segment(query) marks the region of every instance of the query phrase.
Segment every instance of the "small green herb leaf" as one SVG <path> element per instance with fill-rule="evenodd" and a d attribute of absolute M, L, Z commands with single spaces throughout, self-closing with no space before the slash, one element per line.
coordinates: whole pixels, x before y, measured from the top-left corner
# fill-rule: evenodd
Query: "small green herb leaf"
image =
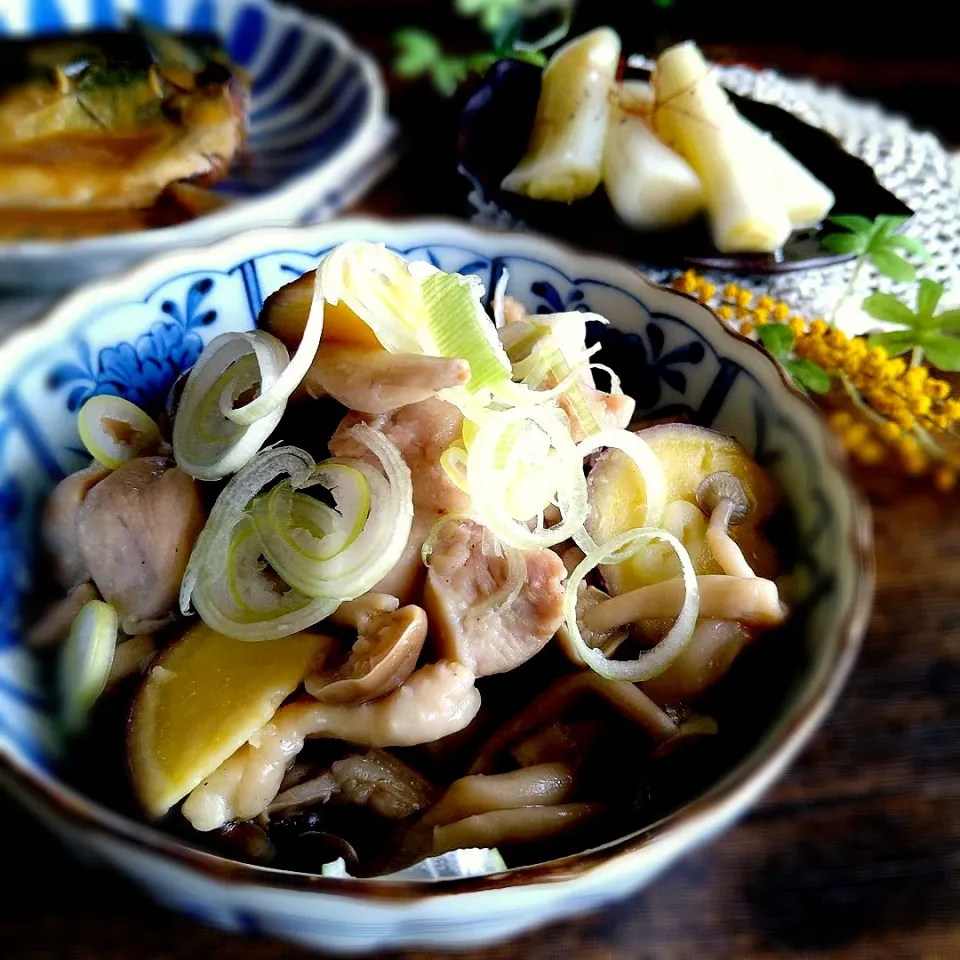
<path fill-rule="evenodd" d="M 442 50 L 435 36 L 426 31 L 414 28 L 407 28 L 396 31 L 393 42 L 398 51 L 392 67 L 398 76 L 409 79 L 415 78 L 427 74 L 436 61 L 443 56 Z"/>
<path fill-rule="evenodd" d="M 880 234 L 888 235 L 908 221 L 910 217 L 902 215 L 878 215 L 874 221 L 875 231 Z"/>
<path fill-rule="evenodd" d="M 929 334 L 924 336 L 922 346 L 929 362 L 943 371 L 953 372 L 960 371 L 960 339 L 939 334 Z"/>
<path fill-rule="evenodd" d="M 822 394 L 829 392 L 831 385 L 831 379 L 828 373 L 821 367 L 812 361 L 801 359 L 786 361 L 785 368 L 799 386 L 813 393 Z"/>
<path fill-rule="evenodd" d="M 922 262 L 927 262 L 931 259 L 931 255 L 922 242 L 916 238 L 898 234 L 887 238 L 887 246 L 892 248 L 901 249 L 917 258 Z"/>
<path fill-rule="evenodd" d="M 891 356 L 898 356 L 913 348 L 916 344 L 916 337 L 912 331 L 896 331 L 892 332 L 871 334 L 868 338 L 868 342 L 871 347 L 882 347 Z"/>
<path fill-rule="evenodd" d="M 521 6 L 521 0 L 455 0 L 455 8 L 457 13 L 465 17 L 477 17 L 483 29 L 488 33 L 493 33 L 501 28 L 507 20 L 517 14 Z"/>
<path fill-rule="evenodd" d="M 867 247 L 867 237 L 857 233 L 837 233 L 824 236 L 822 243 L 827 250 L 839 254 L 863 254 Z"/>
<path fill-rule="evenodd" d="M 782 324 L 772 323 L 762 325 L 756 328 L 759 340 L 766 350 L 774 357 L 779 360 L 786 360 L 794 345 L 794 335 L 788 327 Z"/>
<path fill-rule="evenodd" d="M 921 322 L 934 320 L 934 313 L 945 291 L 944 285 L 928 278 L 924 278 L 919 281 L 917 295 L 917 315 Z"/>
<path fill-rule="evenodd" d="M 870 316 L 885 322 L 894 323 L 912 327 L 917 322 L 913 311 L 892 294 L 880 292 L 875 292 L 864 299 L 862 303 L 862 309 Z"/>
<path fill-rule="evenodd" d="M 916 269 L 898 254 L 886 248 L 876 249 L 868 248 L 868 254 L 871 261 L 879 272 L 899 283 L 909 283 L 914 281 L 916 277 Z"/>
<path fill-rule="evenodd" d="M 510 58 L 540 66 L 545 66 L 548 61 L 548 57 L 542 50 L 528 49 L 518 49 L 509 54 Z"/>
<path fill-rule="evenodd" d="M 941 313 L 936 317 L 937 325 L 940 331 L 945 333 L 960 332 L 960 309 L 950 309 Z"/>
<path fill-rule="evenodd" d="M 855 233 L 869 235 L 874 232 L 874 223 L 864 216 L 858 215 L 836 215 L 828 217 L 829 222 Z"/>

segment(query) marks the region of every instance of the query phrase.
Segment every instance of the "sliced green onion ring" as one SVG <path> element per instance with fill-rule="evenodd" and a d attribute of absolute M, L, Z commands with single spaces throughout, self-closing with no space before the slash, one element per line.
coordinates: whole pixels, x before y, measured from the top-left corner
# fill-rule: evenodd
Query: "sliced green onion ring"
<path fill-rule="evenodd" d="M 67 733 L 76 734 L 83 729 L 89 711 L 105 689 L 112 665 L 116 648 L 119 628 L 117 610 L 111 605 L 99 600 L 92 600 L 84 605 L 73 622 L 68 638 L 61 649 L 58 667 L 58 681 L 62 722 Z"/>
<path fill-rule="evenodd" d="M 577 445 L 577 451 L 581 461 L 592 453 L 604 448 L 615 448 L 630 458 L 640 473 L 644 483 L 646 502 L 645 527 L 658 529 L 662 524 L 667 495 L 666 479 L 662 465 L 647 443 L 634 433 L 628 430 L 609 428 L 590 436 Z M 598 547 L 585 529 L 573 534 L 575 542 L 585 553 L 589 553 Z"/>
<path fill-rule="evenodd" d="M 252 333 L 229 333 L 220 335 L 209 343 L 192 369 L 185 385 L 174 423 L 173 438 L 174 455 L 178 466 L 188 474 L 202 480 L 217 480 L 239 470 L 254 456 L 278 424 L 284 412 L 282 405 L 251 425 L 241 425 L 224 415 L 224 411 L 246 393 L 262 390 L 269 377 L 277 377 L 288 359 L 286 347 L 269 334 L 256 331 Z"/>
<path fill-rule="evenodd" d="M 303 332 L 294 357 L 277 367 L 273 366 L 274 359 L 280 356 L 274 344 L 267 343 L 257 354 L 259 360 L 265 353 L 270 355 L 261 362 L 261 384 L 259 395 L 244 405 L 236 407 L 225 401 L 225 395 L 221 395 L 221 411 L 225 417 L 242 426 L 249 426 L 278 410 L 282 412 L 290 395 L 294 392 L 309 370 L 315 359 L 322 338 L 324 311 L 324 299 L 321 285 L 315 282 L 311 304 Z M 261 331 L 255 331 L 265 338 L 276 339 Z"/>
<path fill-rule="evenodd" d="M 521 549 L 538 549 L 553 546 L 581 531 L 589 513 L 587 486 L 582 467 L 582 460 L 559 411 L 535 405 L 491 413 L 482 425 L 471 443 L 467 458 L 467 480 L 478 520 L 506 544 Z M 525 421 L 536 426 L 546 435 L 555 457 L 555 482 L 551 481 L 562 513 L 561 522 L 549 528 L 532 530 L 524 523 L 511 515 L 506 487 L 510 479 L 509 469 L 497 469 L 506 444 L 515 441 L 515 424 Z"/>
<path fill-rule="evenodd" d="M 623 394 L 621 379 L 617 373 L 610 367 L 604 364 L 598 363 L 591 363 L 589 366 L 591 370 L 598 370 L 607 374 L 610 378 L 611 384 L 609 393 L 614 396 L 618 396 Z"/>
<path fill-rule="evenodd" d="M 454 443 L 441 454 L 440 465 L 449 479 L 461 492 L 469 495 L 469 488 L 466 476 L 467 452 L 464 446 L 458 443 Z"/>
<path fill-rule="evenodd" d="M 508 382 L 510 378 L 510 362 L 493 326 L 482 305 L 482 289 L 461 275 L 437 271 L 424 279 L 421 287 L 429 343 L 440 356 L 465 359 L 470 365 L 470 380 L 463 389 L 471 393 Z"/>
<path fill-rule="evenodd" d="M 364 461 L 346 459 L 319 464 L 306 479 L 281 484 L 268 495 L 257 499 L 250 509 L 255 524 L 268 562 L 286 582 L 307 596 L 350 600 L 368 591 L 396 565 L 406 545 L 413 520 L 411 473 L 396 447 L 381 434 L 364 424 L 357 424 L 350 434 L 374 453 L 380 461 L 384 474 Z M 305 523 L 303 510 L 308 509 L 309 497 L 297 492 L 319 483 L 330 489 L 337 503 L 337 514 L 342 520 L 336 528 L 317 537 L 317 524 Z"/>
<path fill-rule="evenodd" d="M 81 441 L 94 459 L 108 469 L 115 469 L 123 462 L 157 450 L 161 442 L 161 436 L 159 428 L 152 418 L 139 407 L 124 398 L 110 395 L 97 395 L 87 400 L 79 410 L 77 423 Z"/>
<path fill-rule="evenodd" d="M 204 567 L 193 594 L 193 602 L 202 619 L 211 629 L 235 639 L 251 642 L 281 638 L 304 630 L 329 616 L 339 604 L 337 600 L 309 598 L 270 575 L 262 558 L 263 547 L 251 518 L 243 516 L 234 525 L 230 532 L 229 541 L 221 562 L 217 567 Z"/>
<path fill-rule="evenodd" d="M 388 352 L 423 352 L 418 331 L 425 317 L 420 292 L 422 280 L 437 269 L 428 263 L 412 264 L 382 245 L 359 241 L 347 241 L 340 244 L 326 255 L 317 269 L 318 283 L 328 303 L 334 304 L 342 302 L 369 327 Z"/>
<path fill-rule="evenodd" d="M 174 424 L 173 439 L 174 454 L 179 467 L 194 477 L 205 480 L 217 480 L 237 471 L 257 453 L 281 419 L 288 399 L 308 371 L 316 355 L 323 329 L 324 298 L 317 283 L 300 344 L 292 361 L 285 346 L 275 337 L 263 331 L 221 334 L 209 343 L 190 372 L 182 394 Z"/>
<path fill-rule="evenodd" d="M 454 511 L 440 516 L 431 527 L 421 547 L 421 560 L 425 566 L 429 567 L 429 558 L 447 523 L 457 521 L 474 519 L 467 513 Z"/>
<path fill-rule="evenodd" d="M 588 553 L 568 578 L 564 598 L 564 614 L 570 640 L 586 664 L 605 679 L 638 682 L 651 679 L 666 670 L 683 651 L 693 635 L 699 613 L 699 592 L 696 574 L 688 553 L 678 539 L 664 529 L 645 527 L 625 531 Z M 685 590 L 684 601 L 676 621 L 663 640 L 631 661 L 610 660 L 598 649 L 590 647 L 583 638 L 577 622 L 577 599 L 579 586 L 590 572 L 598 565 L 625 562 L 650 542 L 665 542 L 674 549 L 679 561 Z"/>
<path fill-rule="evenodd" d="M 263 451 L 233 476 L 220 493 L 194 546 L 182 580 L 179 600 L 181 612 L 185 615 L 189 613 L 192 597 L 202 572 L 222 564 L 238 522 L 250 501 L 268 484 L 280 476 L 287 475 L 295 481 L 307 479 L 316 462 L 305 450 L 291 446 L 282 446 Z"/>

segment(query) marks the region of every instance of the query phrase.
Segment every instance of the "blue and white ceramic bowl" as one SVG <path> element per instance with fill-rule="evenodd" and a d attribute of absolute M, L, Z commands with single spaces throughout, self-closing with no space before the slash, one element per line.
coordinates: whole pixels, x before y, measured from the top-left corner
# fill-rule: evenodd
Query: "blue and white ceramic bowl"
<path fill-rule="evenodd" d="M 0 351 L 0 681 L 0 778 L 34 813 L 78 852 L 121 870 L 163 904 L 231 930 L 257 932 L 346 953 L 402 948 L 455 949 L 487 943 L 570 914 L 591 910 L 634 892 L 681 854 L 711 838 L 747 809 L 800 750 L 831 705 L 851 667 L 868 612 L 872 571 L 867 518 L 816 410 L 789 385 L 780 368 L 754 344 L 730 332 L 709 309 L 682 294 L 655 286 L 626 264 L 578 253 L 536 236 L 485 232 L 448 222 L 344 220 L 320 227 L 252 231 L 218 244 L 159 257 L 119 279 L 90 285 L 63 302 L 41 326 L 19 335 Z M 555 862 L 472 879 L 418 883 L 339 880 L 253 867 L 214 857 L 97 805 L 56 779 L 57 743 L 35 667 L 22 639 L 22 606 L 34 575 L 34 520 L 40 500 L 59 478 L 83 463 L 73 413 L 88 396 L 113 393 L 143 404 L 163 397 L 179 372 L 193 363 L 205 342 L 221 331 L 251 329 L 265 296 L 314 265 L 325 251 L 349 237 L 381 241 L 409 257 L 429 259 L 444 270 L 477 274 L 489 287 L 504 268 L 509 271 L 509 291 L 532 310 L 589 309 L 610 317 L 608 362 L 620 369 L 644 416 L 686 412 L 696 421 L 736 435 L 780 483 L 796 513 L 796 607 L 805 663 L 758 741 L 723 779 L 676 813 L 615 843 Z"/>
<path fill-rule="evenodd" d="M 0 244 L 0 286 L 65 289 L 163 250 L 207 243 L 255 226 L 292 224 L 324 220 L 361 195 L 390 162 L 387 147 L 393 130 L 386 116 L 386 95 L 382 78 L 372 58 L 357 49 L 343 33 L 329 22 L 268 0 L 4 0 L 0 5 L 0 37 L 122 26 L 131 15 L 173 29 L 217 33 L 232 59 L 250 74 L 252 89 L 249 159 L 216 189 L 231 201 L 224 209 L 181 225 L 129 233 L 58 242 L 26 240 Z"/>

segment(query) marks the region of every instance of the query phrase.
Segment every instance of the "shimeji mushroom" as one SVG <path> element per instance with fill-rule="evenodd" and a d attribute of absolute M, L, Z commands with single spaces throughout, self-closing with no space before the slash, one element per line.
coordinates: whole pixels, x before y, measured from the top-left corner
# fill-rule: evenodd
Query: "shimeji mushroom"
<path fill-rule="evenodd" d="M 352 628 L 359 632 L 368 619 L 379 614 L 396 611 L 400 605 L 399 599 L 391 594 L 371 591 L 352 600 L 342 602 L 329 619 L 338 626 Z"/>
<path fill-rule="evenodd" d="M 583 697 L 592 694 L 600 697 L 622 716 L 642 727 L 658 742 L 670 741 L 680 734 L 680 728 L 674 719 L 631 682 L 605 679 L 593 672 L 585 670 L 562 677 L 545 690 L 517 715 L 496 731 L 487 741 L 479 752 L 469 773 L 478 774 L 487 771 L 500 753 L 520 738 L 562 716 L 566 710 Z"/>
<path fill-rule="evenodd" d="M 512 844 L 519 844 L 546 840 L 567 832 L 606 811 L 607 805 L 600 803 L 574 803 L 554 806 L 530 806 L 478 814 L 434 829 L 431 855 L 436 856 L 452 850 L 474 848 L 496 848 Z"/>
<path fill-rule="evenodd" d="M 470 379 L 470 364 L 464 359 L 439 357 L 410 353 L 389 353 L 385 349 L 343 344 L 326 344 L 321 346 L 311 367 L 301 384 L 300 390 L 312 399 L 328 395 L 350 409 L 371 414 L 380 414 L 427 399 L 438 394 L 441 390 L 465 385 Z"/>
<path fill-rule="evenodd" d="M 401 820 L 428 807 L 436 792 L 432 785 L 418 772 L 390 754 L 379 750 L 371 750 L 364 754 L 354 754 L 335 761 L 328 770 L 318 776 L 289 787 L 277 795 L 266 811 L 271 815 L 289 816 L 306 807 L 326 802 L 334 796 L 353 804 L 367 806 L 386 819 Z"/>
<path fill-rule="evenodd" d="M 610 631 L 594 632 L 584 625 L 581 629 L 581 635 L 589 647 L 601 650 L 606 657 L 611 657 L 628 635 L 626 628 L 616 628 Z M 578 592 L 576 607 L 578 621 L 583 622 L 586 611 L 610 599 L 608 594 L 596 587 L 581 582 Z M 564 654 L 574 665 L 581 667 L 586 665 L 572 640 L 565 624 L 558 629 L 555 636 L 556 640 Z"/>
<path fill-rule="evenodd" d="M 773 627 L 783 622 L 786 611 L 780 601 L 776 584 L 769 580 L 755 577 L 748 578 L 725 575 L 704 575 L 696 578 L 700 595 L 699 616 L 704 619 L 734 620 L 754 627 Z M 675 619 L 679 614 L 685 597 L 685 587 L 682 579 L 676 578 L 636 589 L 613 597 L 587 610 L 584 615 L 584 624 L 588 629 L 600 633 L 639 621 Z"/>
<path fill-rule="evenodd" d="M 399 609 L 364 617 L 360 620 L 358 637 L 345 663 L 335 671 L 314 673 L 305 680 L 305 688 L 314 698 L 324 703 L 349 704 L 361 704 L 385 696 L 400 686 L 413 671 L 427 635 L 427 616 L 419 606 L 410 605 Z"/>
<path fill-rule="evenodd" d="M 494 775 L 475 774 L 463 777 L 453 783 L 438 802 L 431 807 L 420 821 L 420 825 L 441 826 L 477 815 L 503 810 L 535 806 L 552 806 L 565 803 L 573 791 L 575 784 L 575 773 L 571 764 L 552 762 Z"/>
<path fill-rule="evenodd" d="M 729 534 L 729 526 L 741 523 L 749 514 L 751 507 L 742 482 L 730 472 L 718 471 L 706 477 L 696 491 L 697 506 L 710 518 L 706 534 L 706 542 L 711 552 L 725 574 L 750 579 L 756 576 L 739 547 Z"/>

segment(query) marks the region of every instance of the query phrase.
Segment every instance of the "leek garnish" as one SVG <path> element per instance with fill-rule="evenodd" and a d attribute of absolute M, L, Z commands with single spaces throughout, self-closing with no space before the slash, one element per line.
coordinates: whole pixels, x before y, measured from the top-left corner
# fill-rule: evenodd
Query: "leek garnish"
<path fill-rule="evenodd" d="M 105 467 L 112 470 L 125 461 L 157 450 L 161 442 L 160 430 L 154 420 L 139 407 L 124 398 L 108 395 L 97 395 L 86 401 L 80 409 L 78 415 L 78 429 L 81 441 L 94 459 Z"/>
<path fill-rule="evenodd" d="M 542 406 L 527 406 L 491 413 L 481 426 L 470 445 L 467 457 L 467 480 L 478 520 L 506 544 L 521 549 L 536 549 L 553 546 L 581 531 L 589 513 L 586 481 L 576 447 L 560 411 Z M 544 486 L 539 491 L 541 497 L 554 499 L 560 505 L 562 521 L 551 528 L 530 530 L 525 522 L 531 515 L 516 517 L 511 509 L 510 485 L 516 478 L 515 460 L 505 456 L 519 440 L 515 432 L 519 426 L 523 428 L 522 443 L 551 468 L 542 472 Z"/>
<path fill-rule="evenodd" d="M 69 636 L 61 649 L 58 671 L 61 715 L 64 728 L 73 735 L 83 729 L 88 712 L 105 689 L 113 662 L 119 629 L 116 608 L 102 601 L 92 600 L 83 606 L 72 624 Z"/>
<path fill-rule="evenodd" d="M 428 331 L 437 352 L 442 356 L 468 360 L 472 376 L 465 389 L 472 393 L 508 381 L 510 377 L 510 363 L 496 334 L 496 330 L 485 313 L 476 290 L 457 274 L 437 272 L 423 280 L 422 293 Z"/>
<path fill-rule="evenodd" d="M 294 484 L 287 480 L 254 501 L 249 512 L 259 534 L 265 558 L 284 581 L 306 596 L 350 600 L 370 590 L 396 564 L 407 541 L 412 522 L 412 486 L 409 470 L 396 448 L 380 434 L 365 425 L 356 426 L 352 435 L 378 455 L 387 477 L 364 461 L 343 459 L 317 465 L 307 480 Z M 300 491 L 320 483 L 331 492 L 337 504 L 334 524 L 329 525 L 327 508 Z"/>
<path fill-rule="evenodd" d="M 292 361 L 283 343 L 264 331 L 221 334 L 207 345 L 188 376 L 174 424 L 173 447 L 178 466 L 194 477 L 206 480 L 217 480 L 237 471 L 255 455 L 282 418 L 288 399 L 306 374 L 317 352 L 323 328 L 324 298 L 317 283 L 300 344 Z"/>
<path fill-rule="evenodd" d="M 316 465 L 307 452 L 291 446 L 264 451 L 233 477 L 221 493 L 190 558 L 181 588 L 181 610 L 188 613 L 191 601 L 208 626 L 232 638 L 251 641 L 278 638 L 304 629 L 330 615 L 342 601 L 350 600 L 370 590 L 398 562 L 409 537 L 413 517 L 411 473 L 394 445 L 372 428 L 360 423 L 352 431 L 354 438 L 373 452 L 380 462 L 383 473 L 365 461 L 342 459 Z M 320 483 L 334 494 L 336 510 L 302 492 Z M 265 494 L 259 491 L 284 474 L 289 475 Z"/>
<path fill-rule="evenodd" d="M 180 608 L 184 615 L 189 614 L 192 597 L 202 571 L 220 562 L 227 552 L 236 526 L 250 501 L 266 486 L 277 478 L 286 474 L 295 480 L 307 478 L 315 465 L 313 458 L 304 450 L 290 445 L 263 451 L 232 477 L 218 497 L 191 554 L 181 583 Z"/>
<path fill-rule="evenodd" d="M 331 615 L 339 604 L 338 600 L 310 598 L 279 582 L 279 578 L 272 576 L 262 558 L 263 546 L 251 519 L 243 515 L 234 525 L 229 534 L 227 549 L 215 565 L 205 566 L 200 573 L 193 595 L 193 603 L 204 622 L 212 629 L 226 636 L 245 641 L 262 641 L 296 634 Z"/>
<path fill-rule="evenodd" d="M 425 262 L 409 262 L 383 245 L 359 241 L 347 241 L 337 246 L 324 257 L 317 270 L 318 282 L 327 301 L 333 304 L 342 302 L 369 327 L 385 349 L 391 353 L 424 352 L 420 336 L 424 315 L 420 291 L 421 282 L 438 269 Z"/>
<path fill-rule="evenodd" d="M 683 651 L 692 637 L 699 613 L 699 589 L 695 571 L 687 551 L 679 540 L 667 531 L 653 526 L 628 530 L 589 552 L 568 578 L 565 590 L 564 609 L 568 633 L 576 650 L 590 668 L 606 679 L 638 682 L 651 679 L 666 670 Z M 632 661 L 609 660 L 602 651 L 589 646 L 582 636 L 577 621 L 577 603 L 579 586 L 593 569 L 602 564 L 621 563 L 631 558 L 649 543 L 664 542 L 673 549 L 679 561 L 685 593 L 681 610 L 674 624 L 661 642 Z"/>

